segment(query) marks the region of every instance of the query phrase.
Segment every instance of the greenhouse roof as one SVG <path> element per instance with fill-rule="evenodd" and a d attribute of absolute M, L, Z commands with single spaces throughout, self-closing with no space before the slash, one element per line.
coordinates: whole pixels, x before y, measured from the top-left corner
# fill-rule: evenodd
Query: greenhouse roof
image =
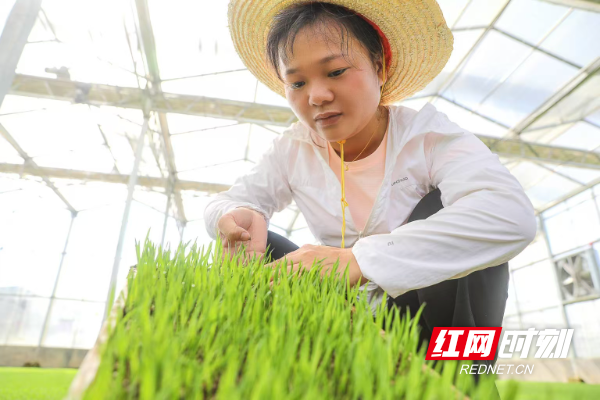
<path fill-rule="evenodd" d="M 179 224 L 201 220 L 204 207 L 213 194 L 226 189 L 242 174 L 249 171 L 270 144 L 295 118 L 285 99 L 271 92 L 248 72 L 234 50 L 227 27 L 227 1 L 160 0 L 43 0 L 21 53 L 11 78 L 4 93 L 0 84 L 0 194 L 27 188 L 38 191 L 46 203 L 75 212 L 126 199 L 128 179 L 135 162 L 136 144 L 144 123 L 144 110 L 150 116 L 134 199 L 162 213 L 167 208 Z M 455 37 L 454 53 L 441 74 L 423 90 L 401 104 L 418 110 L 428 101 L 455 122 L 481 137 L 519 180 L 539 213 L 600 182 L 600 7 L 590 2 L 586 8 L 569 6 L 581 2 L 526 0 L 439 0 L 440 5 Z M 294 203 L 273 217 L 271 224 L 288 235 L 308 228 Z M 15 1 L 0 4 L 0 32 Z"/>

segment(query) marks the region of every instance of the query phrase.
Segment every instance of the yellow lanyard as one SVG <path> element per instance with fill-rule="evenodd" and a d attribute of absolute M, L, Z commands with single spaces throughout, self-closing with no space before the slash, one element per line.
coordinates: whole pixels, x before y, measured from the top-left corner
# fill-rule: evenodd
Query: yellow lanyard
<path fill-rule="evenodd" d="M 341 203 L 343 216 L 342 227 L 342 231 L 341 248 L 345 248 L 344 240 L 345 234 L 345 209 L 348 205 L 345 199 L 345 190 L 344 167 L 344 154 L 343 145 L 347 140 L 343 140 L 338 142 L 341 148 L 341 166 L 342 164 L 341 173 L 341 186 L 342 194 Z"/>
<path fill-rule="evenodd" d="M 345 248 L 345 226 L 346 228 L 345 219 L 345 208 L 349 206 L 346 201 L 345 196 L 344 161 L 344 152 L 343 145 L 347 140 L 342 140 L 337 142 L 340 146 L 341 162 L 341 187 L 342 193 L 341 202 L 343 219 L 342 224 L 342 229 L 341 248 Z M 385 52 L 382 44 L 383 64 L 383 84 L 381 88 L 381 97 L 386 80 Z"/>

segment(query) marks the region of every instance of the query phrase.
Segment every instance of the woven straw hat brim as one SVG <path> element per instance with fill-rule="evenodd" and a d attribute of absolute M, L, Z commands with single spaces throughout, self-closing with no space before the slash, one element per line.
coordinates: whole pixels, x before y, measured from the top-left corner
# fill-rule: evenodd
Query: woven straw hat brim
<path fill-rule="evenodd" d="M 407 98 L 426 87 L 443 69 L 450 57 L 453 47 L 453 36 L 445 21 L 441 9 L 435 0 L 326 0 L 322 2 L 339 5 L 350 9 L 360 14 L 379 27 L 389 42 L 391 53 L 391 59 L 386 67 L 388 76 L 382 97 L 382 104 L 391 104 Z M 243 63 L 256 78 L 276 93 L 285 97 L 284 86 L 268 62 L 266 51 L 267 38 L 274 16 L 282 10 L 292 5 L 310 2 L 305 0 L 231 0 L 228 9 L 228 18 L 229 28 L 234 46 Z"/>

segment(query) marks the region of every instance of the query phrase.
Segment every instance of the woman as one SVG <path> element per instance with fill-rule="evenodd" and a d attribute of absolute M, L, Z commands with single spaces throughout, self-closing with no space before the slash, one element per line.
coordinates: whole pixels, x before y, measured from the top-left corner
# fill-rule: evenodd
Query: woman
<path fill-rule="evenodd" d="M 229 191 L 218 194 L 205 210 L 206 227 L 213 240 L 220 234 L 232 252 L 244 244 L 248 252 L 263 254 L 268 245 L 274 260 L 285 254 L 288 262 L 310 268 L 314 260 L 323 260 L 324 273 L 339 259 L 340 273 L 347 266 L 352 284 L 367 289 L 373 310 L 382 300 L 414 310 L 427 301 L 422 323 L 424 340 L 434 326 L 501 326 L 508 284 L 507 261 L 522 251 L 533 240 L 536 230 L 535 211 L 519 183 L 476 136 L 458 126 L 428 103 L 420 112 L 405 107 L 390 105 L 421 90 L 442 70 L 452 51 L 452 37 L 435 0 L 410 1 L 334 0 L 325 2 L 232 0 L 229 9 L 229 23 L 234 45 L 245 65 L 261 82 L 286 98 L 299 121 L 278 137 L 249 174 L 239 177 Z M 266 228 L 273 213 L 284 209 L 294 199 L 315 238 L 323 245 L 297 246 Z"/>

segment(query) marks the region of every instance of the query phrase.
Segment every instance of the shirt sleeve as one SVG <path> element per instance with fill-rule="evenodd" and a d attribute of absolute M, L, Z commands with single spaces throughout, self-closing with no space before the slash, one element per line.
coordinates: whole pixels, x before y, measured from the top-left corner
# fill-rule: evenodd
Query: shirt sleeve
<path fill-rule="evenodd" d="M 281 136 L 275 139 L 270 147 L 253 167 L 248 174 L 238 177 L 230 189 L 217 195 L 206 207 L 204 213 L 205 227 L 210 237 L 216 240 L 218 233 L 218 222 L 222 215 L 235 208 L 243 207 L 252 209 L 264 215 L 268 228 L 270 219 L 274 212 L 282 210 L 290 204 L 292 200 L 291 189 L 289 185 L 285 166 L 281 161 Z"/>
<path fill-rule="evenodd" d="M 440 188 L 443 209 L 427 219 L 414 221 L 394 229 L 391 233 L 368 236 L 357 241 L 352 250 L 364 276 L 378 285 L 394 298 L 408 291 L 433 285 L 442 281 L 467 275 L 472 272 L 504 263 L 519 254 L 535 237 L 537 226 L 534 209 L 520 184 L 500 162 L 498 156 L 494 154 L 473 133 L 445 134 L 430 132 L 425 137 L 424 150 L 431 186 Z"/>

